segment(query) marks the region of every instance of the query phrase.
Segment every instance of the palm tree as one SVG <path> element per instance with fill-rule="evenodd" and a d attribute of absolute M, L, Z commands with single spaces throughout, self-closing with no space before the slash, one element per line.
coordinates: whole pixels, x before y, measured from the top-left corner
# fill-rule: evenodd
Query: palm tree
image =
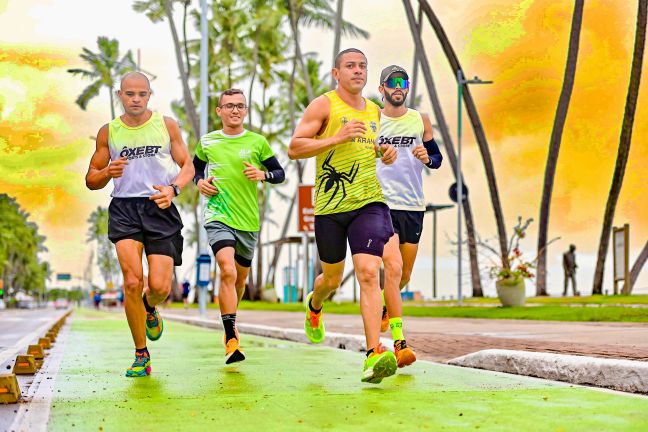
<path fill-rule="evenodd" d="M 418 60 L 420 56 L 419 55 L 418 51 L 415 46 L 414 56 L 413 60 L 411 89 L 410 96 L 409 107 L 416 110 L 417 104 L 417 95 L 418 73 L 419 65 Z M 415 22 L 417 30 L 418 37 L 421 38 L 422 22 L 422 9 L 419 3 L 417 21 Z"/>
<path fill-rule="evenodd" d="M 584 5 L 584 0 L 576 0 L 574 7 L 567 57 L 567 61 L 562 88 L 557 108 L 548 152 L 540 210 L 537 252 L 538 261 L 537 265 L 536 296 L 547 296 L 546 283 L 547 236 L 552 192 L 557 162 L 561 143 L 562 135 L 568 111 L 572 91 L 574 84 L 579 48 L 579 39 L 582 21 Z"/>
<path fill-rule="evenodd" d="M 340 50 L 341 36 L 341 28 L 343 12 L 344 2 L 343 0 L 337 0 L 337 8 L 336 13 L 334 34 L 335 34 L 333 53 L 333 63 L 337 54 Z M 330 88 L 333 89 L 337 86 L 335 80 L 331 75 L 331 81 Z"/>
<path fill-rule="evenodd" d="M 416 46 L 416 50 L 419 54 L 419 60 L 418 62 L 421 66 L 436 120 L 442 136 L 444 146 L 454 174 L 456 173 L 457 159 L 447 123 L 446 122 L 436 90 L 427 58 L 419 32 L 419 27 L 416 23 L 411 5 L 408 0 L 403 0 L 404 5 L 411 32 Z M 463 205 L 464 215 L 468 240 L 468 248 L 470 260 L 471 274 L 471 279 L 474 297 L 479 297 L 483 296 L 477 256 L 475 228 L 469 198 L 467 198 Z"/>
<path fill-rule="evenodd" d="M 118 263 L 114 253 L 114 249 L 108 237 L 108 209 L 104 207 L 97 207 L 90 215 L 87 221 L 89 225 L 87 233 L 86 242 L 96 242 L 97 250 L 96 254 L 98 267 L 107 286 L 111 285 L 113 281 L 113 277 L 116 273 L 118 269 Z"/>
<path fill-rule="evenodd" d="M 181 45 L 173 16 L 173 3 L 180 1 L 186 8 L 187 4 L 185 0 L 141 0 L 143 1 L 135 1 L 133 8 L 135 11 L 145 13 L 150 20 L 155 23 L 162 21 L 166 19 L 169 24 L 175 51 L 176 62 L 180 75 L 183 91 L 183 96 L 185 111 L 195 137 L 200 137 L 199 123 L 194 100 L 192 96 L 189 84 L 189 76 L 184 63 Z"/>
<path fill-rule="evenodd" d="M 330 30 L 335 30 L 335 22 L 337 18 L 337 14 L 326 0 L 285 0 L 286 8 L 288 12 L 288 18 L 294 45 L 294 54 L 300 66 L 304 79 L 309 100 L 314 99 L 315 95 L 308 79 L 308 72 L 301 49 L 299 31 L 300 25 L 307 26 L 314 26 Z M 369 34 L 365 31 L 347 21 L 340 19 L 340 32 L 344 35 L 355 37 L 369 38 Z"/>
<path fill-rule="evenodd" d="M 613 179 L 605 210 L 596 264 L 592 293 L 601 295 L 602 291 L 605 261 L 609 244 L 610 234 L 616 206 L 623 182 L 625 171 L 630 150 L 634 120 L 641 78 L 646 32 L 648 0 L 638 0 L 638 9 L 632 65 L 618 150 Z"/>
<path fill-rule="evenodd" d="M 463 84 L 463 97 L 466 107 L 482 158 L 486 175 L 497 227 L 501 258 L 503 267 L 510 268 L 508 253 L 507 237 L 502 209 L 496 179 L 494 168 L 488 144 L 483 127 L 468 85 Z M 462 67 L 454 50 L 439 20 L 426 0 L 419 0 L 420 5 L 432 26 L 445 54 L 455 78 L 460 71 L 464 77 Z"/>
<path fill-rule="evenodd" d="M 105 86 L 109 90 L 111 114 L 111 118 L 115 118 L 114 101 L 113 89 L 116 81 L 125 73 L 136 68 L 136 66 L 130 50 L 120 58 L 119 49 L 119 42 L 115 39 L 110 39 L 104 36 L 100 36 L 97 40 L 97 44 L 99 51 L 95 53 L 84 47 L 80 56 L 90 67 L 90 69 L 68 69 L 68 72 L 74 75 L 80 75 L 84 78 L 89 79 L 94 81 L 87 87 L 86 87 L 78 97 L 76 103 L 81 109 L 86 110 L 89 101 L 98 95 L 101 89 Z"/>
<path fill-rule="evenodd" d="M 631 269 L 629 277 L 629 287 L 624 287 L 622 292 L 624 292 L 629 295 L 632 291 L 632 290 L 641 270 L 648 259 L 648 239 L 645 244 Z"/>
<path fill-rule="evenodd" d="M 338 12 L 334 12 L 327 0 L 283 0 L 291 32 L 294 51 L 292 72 L 290 76 L 288 96 L 290 105 L 289 110 L 292 114 L 296 108 L 294 92 L 296 88 L 295 81 L 297 64 L 302 72 L 302 80 L 308 103 L 315 98 L 313 75 L 309 69 L 309 59 L 305 62 L 301 49 L 299 31 L 300 24 L 306 26 L 315 26 L 338 32 L 335 23 L 340 15 L 339 33 L 353 37 L 369 38 L 369 33 L 341 18 L 342 6 L 338 4 Z M 292 211 L 297 198 L 297 189 L 296 187 L 282 226 L 282 238 L 284 237 L 292 216 Z M 275 269 L 283 243 L 279 243 L 276 248 L 267 274 L 274 280 Z M 294 161 L 297 169 L 299 183 L 302 182 L 305 161 Z M 294 131 L 294 113 L 290 119 Z"/>

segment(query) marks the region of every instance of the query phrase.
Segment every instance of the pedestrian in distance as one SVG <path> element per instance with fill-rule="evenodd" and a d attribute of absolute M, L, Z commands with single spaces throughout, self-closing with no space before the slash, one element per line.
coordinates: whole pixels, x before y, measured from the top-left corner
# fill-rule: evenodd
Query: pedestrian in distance
<path fill-rule="evenodd" d="M 184 307 L 186 310 L 188 307 L 188 298 L 190 290 L 190 284 L 188 280 L 185 280 L 182 285 L 182 296 Z"/>
<path fill-rule="evenodd" d="M 114 185 L 109 211 L 108 238 L 114 243 L 123 275 L 125 296 L 124 308 L 135 346 L 135 360 L 126 373 L 126 377 L 141 377 L 151 374 L 151 358 L 145 339 L 156 341 L 162 336 L 164 325 L 156 306 L 167 298 L 172 286 L 173 267 L 181 264 L 183 247 L 182 220 L 173 200 L 194 175 L 193 167 L 177 121 L 148 109 L 148 103 L 152 94 L 148 78 L 140 72 L 128 72 L 122 79 L 117 94 L 125 113 L 100 128 L 97 135 L 96 149 L 91 159 L 86 178 L 86 185 L 90 190 L 102 189 L 112 180 Z M 143 295 L 144 279 L 142 260 L 144 252 L 148 263 L 148 288 Z"/>

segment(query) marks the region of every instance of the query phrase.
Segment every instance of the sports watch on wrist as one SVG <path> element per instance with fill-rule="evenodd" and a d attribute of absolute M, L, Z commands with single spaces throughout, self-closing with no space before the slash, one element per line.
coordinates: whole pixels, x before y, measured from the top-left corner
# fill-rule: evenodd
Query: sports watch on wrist
<path fill-rule="evenodd" d="M 181 190 L 179 186 L 175 184 L 171 184 L 169 185 L 173 188 L 175 196 L 178 196 L 180 194 Z"/>

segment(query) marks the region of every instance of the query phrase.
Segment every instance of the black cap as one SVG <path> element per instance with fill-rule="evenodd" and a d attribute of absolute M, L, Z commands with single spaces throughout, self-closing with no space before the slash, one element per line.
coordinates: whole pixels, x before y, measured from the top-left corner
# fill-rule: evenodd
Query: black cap
<path fill-rule="evenodd" d="M 392 74 L 399 72 L 404 74 L 406 79 L 410 79 L 406 71 L 402 67 L 395 65 L 390 65 L 382 70 L 380 77 L 380 85 L 381 85 L 387 81 Z"/>

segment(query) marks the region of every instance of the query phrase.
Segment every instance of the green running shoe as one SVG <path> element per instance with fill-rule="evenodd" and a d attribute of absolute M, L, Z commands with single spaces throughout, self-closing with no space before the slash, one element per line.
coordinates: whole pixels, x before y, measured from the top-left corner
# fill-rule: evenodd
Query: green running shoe
<path fill-rule="evenodd" d="M 164 328 L 163 321 L 157 309 L 152 313 L 147 312 L 146 323 L 146 335 L 149 340 L 154 341 L 158 340 L 161 336 L 163 332 Z"/>
<path fill-rule="evenodd" d="M 142 356 L 137 356 L 134 362 L 131 367 L 127 369 L 125 376 L 128 377 L 143 377 L 147 376 L 151 374 L 151 362 L 149 357 L 145 355 L 140 355 Z"/>
<path fill-rule="evenodd" d="M 322 311 L 316 313 L 310 310 L 309 306 L 313 293 L 312 291 L 307 297 L 306 302 L 306 307 L 307 311 L 306 318 L 304 323 L 304 327 L 307 338 L 313 343 L 320 343 L 324 341 L 325 335 L 325 329 L 322 317 Z"/>
<path fill-rule="evenodd" d="M 361 380 L 363 382 L 375 384 L 381 383 L 382 379 L 394 375 L 397 368 L 397 359 L 393 352 L 387 351 L 380 343 L 374 350 L 374 352 L 365 359 L 363 374 Z"/>

